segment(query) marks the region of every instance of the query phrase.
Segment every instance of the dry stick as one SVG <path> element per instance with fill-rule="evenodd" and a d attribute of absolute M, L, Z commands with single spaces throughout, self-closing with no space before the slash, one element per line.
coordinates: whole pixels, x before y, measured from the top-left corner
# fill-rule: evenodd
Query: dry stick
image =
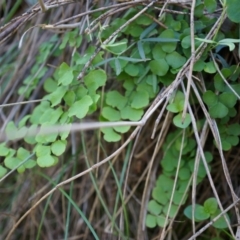
<path fill-rule="evenodd" d="M 193 65 L 194 67 L 195 57 L 195 49 L 194 32 L 194 12 L 195 8 L 196 0 L 192 0 L 191 12 L 190 17 L 190 27 L 191 45 L 191 55 L 192 59 L 190 63 L 189 70 L 187 78 L 188 79 L 187 84 L 187 90 L 185 98 L 184 106 L 182 116 L 182 121 L 184 122 L 186 116 L 187 106 L 189 101 L 190 89 L 192 79 Z"/>
<path fill-rule="evenodd" d="M 67 18 L 58 22 L 58 23 L 53 24 L 53 26 L 57 26 L 65 22 L 76 19 L 77 18 L 87 15 L 89 15 L 97 12 L 106 10 L 114 8 L 118 8 L 122 6 L 136 5 L 136 4 L 145 2 L 145 0 L 140 0 L 138 1 L 130 2 L 126 2 L 117 4 L 109 5 L 111 6 L 102 7 L 92 10 L 90 10 L 86 12 L 79 14 L 76 15 L 72 17 Z M 91 23 L 90 26 L 92 25 Z"/>
<path fill-rule="evenodd" d="M 39 4 L 41 8 L 41 11 L 44 12 L 45 12 L 49 9 L 48 6 L 45 5 L 43 1 L 44 0 L 38 0 Z"/>
<path fill-rule="evenodd" d="M 35 100 L 24 101 L 12 103 L 2 104 L 0 104 L 0 108 L 13 106 L 18 105 L 28 104 L 33 103 L 45 101 L 48 101 L 44 99 L 37 99 Z"/>
<path fill-rule="evenodd" d="M 85 33 L 89 34 L 93 32 L 98 26 L 99 28 L 99 22 L 103 20 L 105 18 L 116 13 L 124 10 L 129 9 L 129 6 L 127 6 L 120 8 L 116 9 L 112 9 L 107 12 L 102 14 L 97 18 L 86 28 Z M 92 25 L 96 24 L 95 25 L 95 26 Z M 89 28 L 92 27 L 91 29 Z"/>
<path fill-rule="evenodd" d="M 120 32 L 133 21 L 137 18 L 143 13 L 148 10 L 148 8 L 152 6 L 157 0 L 154 0 L 144 8 L 133 17 L 130 19 L 118 29 L 109 37 L 100 45 L 106 45 Z M 83 78 L 87 69 L 90 65 L 93 60 L 100 51 L 101 50 L 101 46 L 99 46 L 95 52 L 91 57 L 87 63 L 85 65 L 80 73 L 77 78 L 79 80 Z"/>
<path fill-rule="evenodd" d="M 15 18 L 9 23 L 6 24 L 0 28 L 0 44 L 7 40 L 12 35 L 28 20 L 30 19 L 40 11 L 41 11 L 41 7 L 36 6 L 24 13 L 19 17 Z M 51 5 L 47 7 L 49 9 L 60 5 Z M 67 4 L 70 2 L 65 2 L 61 5 L 65 4 Z"/>

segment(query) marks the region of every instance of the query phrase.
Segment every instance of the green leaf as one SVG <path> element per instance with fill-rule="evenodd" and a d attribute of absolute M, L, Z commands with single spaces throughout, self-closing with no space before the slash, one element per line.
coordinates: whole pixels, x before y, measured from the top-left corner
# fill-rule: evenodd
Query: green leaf
<path fill-rule="evenodd" d="M 161 164 L 164 170 L 168 172 L 172 172 L 175 171 L 176 166 L 177 162 L 176 157 L 173 156 L 169 150 L 165 155 L 161 162 Z"/>
<path fill-rule="evenodd" d="M 117 132 L 122 133 L 126 133 L 128 130 L 129 132 L 130 126 L 119 126 L 117 127 L 113 127 L 113 129 Z"/>
<path fill-rule="evenodd" d="M 121 95 L 118 91 L 114 90 L 115 91 L 109 91 L 106 95 L 106 102 L 109 106 L 118 108 L 120 110 L 127 104 L 128 100 L 127 98 Z"/>
<path fill-rule="evenodd" d="M 50 167 L 54 165 L 56 161 L 53 156 L 49 154 L 50 155 L 44 155 L 37 158 L 37 164 L 41 167 Z"/>
<path fill-rule="evenodd" d="M 210 107 L 209 110 L 210 116 L 213 118 L 221 118 L 225 117 L 228 113 L 228 109 L 225 105 L 220 102 L 218 102 L 218 103 Z"/>
<path fill-rule="evenodd" d="M 213 13 L 216 9 L 217 8 L 217 4 L 216 0 L 204 0 L 204 4 L 206 8 L 209 13 Z"/>
<path fill-rule="evenodd" d="M 177 42 L 165 42 L 167 43 L 162 43 L 162 50 L 167 53 L 169 53 L 173 52 L 176 48 L 177 44 Z M 174 39 L 174 31 L 171 29 L 166 29 L 168 30 L 164 30 L 160 35 L 160 38 L 167 38 Z"/>
<path fill-rule="evenodd" d="M 218 101 L 218 98 L 216 94 L 209 90 L 210 91 L 206 91 L 203 95 L 203 101 L 210 107 L 216 105 Z"/>
<path fill-rule="evenodd" d="M 183 198 L 184 194 L 184 193 L 177 191 L 175 191 L 174 194 L 173 199 L 173 203 L 177 205 L 184 204 L 185 200 L 187 199 L 187 195 L 186 194 L 185 198 Z"/>
<path fill-rule="evenodd" d="M 153 74 L 155 74 L 159 76 L 165 76 L 169 69 L 169 66 L 167 62 L 163 59 L 159 59 L 157 60 L 152 60 L 149 64 L 149 66 Z"/>
<path fill-rule="evenodd" d="M 27 127 L 23 126 L 25 127 L 23 127 L 17 130 L 19 131 L 16 132 L 17 138 L 19 138 L 20 139 L 25 137 L 25 136 L 27 132 Z"/>
<path fill-rule="evenodd" d="M 107 106 L 108 107 L 104 107 L 102 110 L 102 115 L 104 118 L 109 120 L 110 121 L 119 121 L 121 118 L 120 113 L 119 111 Z"/>
<path fill-rule="evenodd" d="M 225 216 L 221 216 L 217 221 L 213 223 L 213 225 L 215 228 L 222 229 L 227 228 L 228 226 L 224 217 Z M 219 209 L 215 212 L 216 213 L 211 216 L 211 220 L 215 218 L 215 217 L 221 213 L 221 212 Z M 227 213 L 226 216 L 228 220 L 229 223 L 230 221 L 230 219 Z"/>
<path fill-rule="evenodd" d="M 191 175 L 191 173 L 189 169 L 190 168 L 184 167 L 182 167 L 179 171 L 179 179 L 181 180 L 185 180 L 190 179 Z"/>
<path fill-rule="evenodd" d="M 107 76 L 104 70 L 98 69 L 100 70 L 93 70 L 87 74 L 84 78 L 84 82 L 87 87 L 92 86 L 93 83 L 94 85 L 94 89 L 96 90 L 100 87 L 105 85 L 107 78 Z"/>
<path fill-rule="evenodd" d="M 55 91 L 57 87 L 57 82 L 51 78 L 47 78 L 44 82 L 44 86 L 43 84 L 44 89 L 47 93 L 51 93 Z"/>
<path fill-rule="evenodd" d="M 24 141 L 29 144 L 35 144 L 36 143 L 35 136 L 27 136 L 29 137 L 24 137 Z M 37 132 L 37 125 L 34 124 L 30 126 L 28 130 L 28 133 L 32 133 L 35 132 L 33 133 Z"/>
<path fill-rule="evenodd" d="M 29 159 L 23 164 L 25 165 L 23 165 L 26 169 L 30 169 L 36 166 L 36 164 L 37 164 L 35 160 Z"/>
<path fill-rule="evenodd" d="M 65 86 L 59 86 L 56 90 L 49 95 L 48 95 L 47 99 L 49 99 L 52 104 L 51 106 L 53 107 L 57 105 L 61 102 L 63 97 L 67 91 L 67 87 Z"/>
<path fill-rule="evenodd" d="M 231 92 L 225 92 L 219 95 L 219 101 L 229 108 L 230 108 L 234 107 L 237 102 L 237 97 Z"/>
<path fill-rule="evenodd" d="M 69 92 L 68 90 L 64 96 L 64 98 L 63 98 L 65 102 L 68 106 L 72 106 L 75 100 L 76 96 L 75 92 L 73 90 L 69 90 Z"/>
<path fill-rule="evenodd" d="M 163 214 L 158 216 L 157 217 L 157 222 L 158 226 L 162 227 L 162 228 L 166 227 L 166 226 L 168 223 L 168 219 L 166 219 L 166 218 Z"/>
<path fill-rule="evenodd" d="M 66 125 L 64 126 L 66 130 L 63 132 L 62 132 L 59 134 L 61 138 L 61 140 L 66 140 L 69 135 L 69 134 L 71 130 L 71 124 Z"/>
<path fill-rule="evenodd" d="M 236 23 L 240 23 L 240 17 L 239 19 L 240 13 L 240 8 L 239 1 L 237 0 L 228 0 L 226 1 L 227 11 L 227 15 L 230 20 Z"/>
<path fill-rule="evenodd" d="M 182 111 L 184 106 L 184 100 L 180 100 L 182 101 L 170 103 L 167 107 L 167 110 L 174 113 L 177 113 Z"/>
<path fill-rule="evenodd" d="M 9 148 L 5 146 L 5 143 L 1 143 L 3 144 L 0 144 L 0 156 L 7 156 L 7 155 L 9 152 Z"/>
<path fill-rule="evenodd" d="M 19 121 L 18 126 L 20 128 L 25 126 L 27 122 L 30 118 L 31 115 L 26 115 Z"/>
<path fill-rule="evenodd" d="M 121 140 L 121 135 L 117 134 L 113 129 L 114 128 L 102 128 L 101 130 L 104 134 L 104 139 L 108 142 L 116 142 L 120 140 Z"/>
<path fill-rule="evenodd" d="M 218 45 L 224 45 L 228 46 L 230 51 L 233 51 L 235 48 L 235 44 L 231 42 L 220 42 L 222 43 L 218 43 Z"/>
<path fill-rule="evenodd" d="M 133 98 L 131 103 L 131 107 L 136 109 L 140 109 L 145 107 L 148 106 L 149 102 L 149 96 L 147 92 L 145 91 L 137 91 L 132 93 Z"/>
<path fill-rule="evenodd" d="M 176 69 L 182 67 L 185 63 L 186 62 L 186 58 L 179 54 L 179 53 L 175 51 L 171 53 L 166 55 L 166 60 L 169 65 L 170 66 L 174 69 Z"/>
<path fill-rule="evenodd" d="M 64 86 L 68 86 L 73 80 L 74 76 L 73 74 L 73 70 L 64 62 L 59 66 L 58 73 L 58 77 L 59 75 L 58 82 L 59 86 L 61 84 Z"/>
<path fill-rule="evenodd" d="M 194 38 L 197 40 L 201 42 L 203 42 L 211 44 L 217 44 L 217 42 L 213 40 L 200 38 Z"/>
<path fill-rule="evenodd" d="M 127 64 L 127 65 L 124 69 L 125 72 L 129 75 L 134 77 L 138 75 L 139 73 L 139 67 L 137 65 L 131 63 Z"/>
<path fill-rule="evenodd" d="M 162 210 L 162 206 L 155 201 L 156 200 L 151 200 L 150 202 L 149 200 L 148 206 L 147 208 L 149 212 L 155 215 L 159 215 L 160 214 Z"/>
<path fill-rule="evenodd" d="M 187 49 L 191 47 L 191 36 L 189 35 L 187 36 L 186 36 L 182 39 L 181 44 L 182 48 Z"/>
<path fill-rule="evenodd" d="M 221 91 L 223 92 L 225 89 L 225 83 L 224 82 L 219 75 L 215 75 L 214 80 L 214 86 L 216 90 Z"/>
<path fill-rule="evenodd" d="M 197 61 L 194 65 L 194 66 L 193 70 L 199 72 L 201 72 L 204 68 L 206 63 L 204 62 L 206 61 L 204 61 L 200 59 L 200 60 Z"/>
<path fill-rule="evenodd" d="M 116 75 L 118 75 L 122 72 L 122 68 L 120 62 L 118 58 L 115 58 L 115 63 Z"/>
<path fill-rule="evenodd" d="M 6 159 L 5 157 L 4 163 L 7 168 L 12 169 L 16 168 L 16 167 L 23 161 L 15 157 L 7 157 Z M 22 172 L 26 169 L 22 166 L 20 166 L 18 169 L 18 171 Z"/>
<path fill-rule="evenodd" d="M 152 214 L 147 214 L 146 219 L 146 226 L 150 228 L 155 228 L 157 225 L 157 220 L 156 216 L 150 215 Z"/>
<path fill-rule="evenodd" d="M 164 175 L 160 175 L 160 176 L 157 180 L 156 185 L 157 183 L 157 188 L 161 188 L 165 191 L 171 191 L 173 187 L 174 183 L 174 181 L 170 178 Z"/>
<path fill-rule="evenodd" d="M 67 142 L 68 141 L 62 140 L 59 140 L 55 141 L 53 144 L 52 142 L 51 149 L 51 150 L 54 155 L 59 156 L 63 154 L 66 148 Z"/>
<path fill-rule="evenodd" d="M 88 91 L 85 87 L 81 85 L 81 86 L 78 87 L 76 91 L 74 91 L 76 95 L 77 100 L 78 99 L 81 99 L 83 97 L 88 93 Z"/>
<path fill-rule="evenodd" d="M 5 174 L 6 176 L 7 170 L 7 169 L 0 165 L 0 178 L 2 178 Z"/>
<path fill-rule="evenodd" d="M 227 133 L 235 136 L 239 136 L 240 134 L 240 124 L 234 123 L 236 124 L 233 124 L 229 125 L 227 129 Z M 0 152 L 1 154 L 1 149 Z"/>
<path fill-rule="evenodd" d="M 68 116 L 70 117 L 75 116 L 81 119 L 86 116 L 89 110 L 89 107 L 93 102 L 92 98 L 90 96 L 86 95 L 80 100 L 75 102 L 69 109 L 69 111 Z"/>
<path fill-rule="evenodd" d="M 196 204 L 195 207 L 195 211 L 194 218 L 195 216 L 195 221 L 199 222 L 207 219 L 210 217 L 210 214 L 206 212 L 205 213 L 204 207 L 198 204 Z M 192 205 L 190 205 L 184 209 L 184 213 L 186 217 L 187 216 L 190 219 L 192 219 Z"/>
<path fill-rule="evenodd" d="M 63 113 L 63 111 L 61 107 L 59 107 L 53 111 L 49 117 L 49 119 L 50 117 L 49 122 L 53 124 L 57 123 L 59 119 Z"/>
<path fill-rule="evenodd" d="M 159 203 L 163 205 L 167 204 L 167 203 L 169 200 L 164 190 L 160 187 L 155 187 L 153 190 L 152 195 L 153 199 L 154 199 Z"/>
<path fill-rule="evenodd" d="M 225 140 L 231 144 L 232 146 L 236 146 L 239 142 L 239 138 L 236 136 L 227 136 Z"/>
<path fill-rule="evenodd" d="M 151 24 L 152 23 L 152 19 L 149 17 L 145 15 L 141 15 L 136 19 L 136 23 L 140 25 L 144 25 L 147 26 Z"/>
<path fill-rule="evenodd" d="M 112 53 L 116 55 L 118 55 L 126 51 L 127 47 L 127 39 L 123 39 L 118 42 L 106 45 L 102 45 L 102 48 L 107 50 Z"/>
<path fill-rule="evenodd" d="M 153 57 L 155 60 L 164 59 L 166 55 L 166 54 L 162 49 L 162 45 L 161 43 L 157 43 L 154 47 L 152 51 Z"/>
<path fill-rule="evenodd" d="M 41 144 L 38 144 L 36 147 L 35 152 L 36 150 L 36 156 L 39 157 L 43 156 L 48 155 L 50 154 L 51 150 L 50 146 L 46 146 Z"/>
<path fill-rule="evenodd" d="M 205 63 L 204 70 L 206 72 L 211 74 L 216 72 L 216 68 L 213 61 Z"/>
<path fill-rule="evenodd" d="M 188 127 L 191 122 L 191 119 L 190 114 L 187 113 L 185 117 L 184 121 L 182 121 L 182 113 L 180 113 L 174 117 L 173 120 L 174 125 L 180 128 L 184 128 L 183 129 Z"/>
<path fill-rule="evenodd" d="M 174 98 L 172 103 L 171 103 L 167 106 L 167 110 L 169 110 L 171 112 L 177 113 L 183 110 L 185 101 L 185 97 L 183 93 L 181 91 L 177 91 L 176 95 L 172 97 Z"/>
<path fill-rule="evenodd" d="M 18 130 L 13 121 L 10 121 L 7 125 L 5 130 L 7 138 L 10 140 L 17 139 L 18 137 L 17 132 Z"/>
<path fill-rule="evenodd" d="M 128 25 L 126 33 L 129 34 L 134 37 L 139 37 L 143 31 L 143 28 L 140 26 L 134 23 L 130 23 L 132 24 Z"/>
<path fill-rule="evenodd" d="M 17 150 L 17 158 L 22 159 L 20 160 L 25 160 L 30 156 L 30 152 L 27 150 L 21 147 Z"/>
<path fill-rule="evenodd" d="M 207 199 L 204 203 L 204 208 L 205 212 L 210 214 L 211 215 L 215 213 L 218 207 L 217 201 L 216 198 L 211 198 Z"/>
<path fill-rule="evenodd" d="M 135 109 L 130 106 L 127 106 L 122 109 L 121 108 L 120 114 L 121 112 L 121 118 L 124 119 L 129 119 L 131 121 L 136 121 L 140 120 L 143 114 L 143 110 L 141 109 Z"/>
<path fill-rule="evenodd" d="M 177 206 L 173 204 L 172 203 L 170 207 L 169 216 L 170 218 L 174 218 L 176 215 L 178 210 L 178 206 Z M 165 215 L 166 215 L 168 211 L 169 205 L 168 203 L 165 207 L 164 205 L 163 212 Z"/>

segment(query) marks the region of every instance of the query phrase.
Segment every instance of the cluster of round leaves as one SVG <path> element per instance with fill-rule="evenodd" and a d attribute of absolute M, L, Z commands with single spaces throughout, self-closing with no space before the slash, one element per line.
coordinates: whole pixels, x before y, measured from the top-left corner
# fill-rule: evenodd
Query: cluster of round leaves
<path fill-rule="evenodd" d="M 180 91 L 177 91 L 176 95 L 174 96 L 172 102 L 170 99 L 171 103 L 167 106 L 167 110 L 173 113 L 177 113 L 177 114 L 173 119 L 173 121 L 174 125 L 180 128 L 187 128 L 191 122 L 191 118 L 189 113 L 187 113 L 184 120 L 182 118 L 182 112 L 184 108 L 185 98 L 184 94 Z"/>
<path fill-rule="evenodd" d="M 240 95 L 240 84 L 235 82 L 238 78 L 240 73 L 240 69 L 235 64 L 227 68 L 223 68 L 220 73 L 215 74 L 214 79 L 214 85 L 215 91 L 210 90 L 206 91 L 203 95 L 203 99 L 208 107 L 210 116 L 214 118 L 218 119 L 218 126 L 222 143 L 222 147 L 224 151 L 230 150 L 232 146 L 236 146 L 239 142 L 240 131 L 239 130 L 239 124 L 229 124 L 230 119 L 236 117 L 237 113 L 235 106 Z M 226 80 L 230 84 L 226 85 Z M 229 88 L 231 87 L 235 92 L 235 93 Z"/>
<path fill-rule="evenodd" d="M 167 86 L 174 80 L 176 74 L 186 61 L 186 57 L 180 49 L 179 42 L 182 40 L 179 32 L 185 28 L 187 23 L 183 21 L 175 21 L 170 14 L 166 15 L 165 23 L 170 29 L 160 28 L 152 19 L 145 15 L 140 16 L 120 33 L 116 39 L 107 45 L 102 46 L 103 49 L 111 52 L 114 56 L 107 60 L 117 76 L 117 80 L 122 83 L 123 91 L 120 92 L 116 90 L 107 92 L 105 96 L 105 101 L 101 116 L 101 121 L 118 121 L 125 120 L 136 121 L 140 120 L 144 112 L 143 110 L 158 93 L 160 84 Z M 100 35 L 103 40 L 110 36 L 111 32 L 117 29 L 131 17 L 137 13 L 137 9 L 132 9 L 127 12 L 123 18 L 114 20 L 110 27 L 104 30 Z M 106 141 L 119 141 L 121 138 L 121 134 L 128 131 L 130 127 L 118 127 L 114 128 L 108 128 L 102 129 Z M 175 119 L 177 124 L 182 127 L 186 127 L 190 123 L 188 114 L 184 123 L 180 125 L 180 119 L 181 109 Z M 96 66 L 107 62 L 105 60 Z M 149 14 L 153 14 L 150 10 Z"/>
<path fill-rule="evenodd" d="M 155 16 L 153 10 L 149 9 L 146 15 L 142 15 L 125 28 L 108 44 L 102 46 L 103 49 L 111 53 L 112 57 L 97 64 L 99 66 L 108 62 L 122 84 L 124 88 L 122 92 L 115 90 L 108 93 L 107 92 L 101 117 L 101 121 L 117 121 L 124 120 L 137 121 L 143 116 L 143 110 L 156 95 L 159 90 L 159 85 L 168 86 L 175 78 L 176 74 L 185 63 L 187 58 L 191 57 L 191 40 L 189 23 L 187 15 L 179 15 L 174 18 L 172 14 L 164 14 L 162 22 L 166 25 L 167 29 L 162 28 L 151 19 L 149 15 Z M 209 1 L 197 1 L 196 5 L 195 14 L 198 19 L 195 23 L 195 36 L 204 38 L 216 20 L 204 15 L 205 10 L 212 14 L 216 9 L 217 5 L 216 1 Z M 106 39 L 115 31 L 138 12 L 139 8 L 132 8 L 121 18 L 116 18 L 109 27 L 103 30 L 98 36 L 102 41 Z M 208 55 L 204 54 L 200 60 L 194 65 L 194 71 L 210 73 L 215 73 L 216 69 L 213 62 L 207 59 Z M 119 128 L 113 128 L 103 129 L 104 136 L 105 140 L 114 142 L 121 140 L 121 134 L 128 131 L 129 127 L 123 127 Z M 190 116 L 187 114 L 183 124 L 181 115 L 182 113 L 183 103 L 175 109 L 168 110 L 178 114 L 174 117 L 174 124 L 181 128 L 186 128 L 190 122 Z M 115 103 L 114 96 L 123 102 L 119 105 Z M 225 38 L 223 34 L 219 33 L 216 39 L 220 39 Z M 201 42 L 196 40 L 195 44 L 197 48 Z"/>
<path fill-rule="evenodd" d="M 240 93 L 240 84 L 236 83 L 235 83 L 240 73 L 238 66 L 234 65 L 230 66 L 232 67 L 227 68 L 223 68 L 221 71 L 221 76 L 218 72 L 214 77 L 214 86 L 216 93 L 211 90 L 206 91 L 203 96 L 203 100 L 207 105 L 209 109 L 209 113 L 212 118 L 219 118 L 221 119 L 227 117 L 225 116 L 234 117 L 236 113 L 234 106 L 236 105 L 238 99 L 237 94 L 239 97 Z M 229 85 L 236 92 L 234 93 L 225 82 L 225 80 L 227 81 L 231 81 Z"/>
<path fill-rule="evenodd" d="M 90 48 L 84 60 L 71 68 L 68 64 L 63 62 L 56 70 L 51 78 L 46 79 L 44 83 L 44 88 L 47 93 L 40 104 L 34 108 L 33 112 L 21 119 L 17 125 L 13 122 L 9 122 L 6 128 L 6 134 L 8 141 L 19 139 L 24 139 L 24 141 L 33 146 L 28 148 L 20 147 L 17 151 L 9 147 L 4 143 L 0 144 L 0 156 L 4 157 L 4 163 L 5 167 L 0 166 L 0 176 L 6 175 L 7 171 L 6 166 L 9 170 L 17 167 L 18 172 L 24 172 L 26 168 L 31 168 L 37 165 L 41 167 L 49 167 L 54 165 L 58 162 L 58 158 L 65 152 L 67 145 L 67 140 L 70 130 L 70 126 L 74 118 L 82 119 L 88 114 L 96 111 L 98 102 L 101 96 L 97 92 L 99 88 L 105 85 L 107 78 L 106 72 L 98 68 L 88 72 L 84 78 L 82 83 L 76 80 L 79 72 L 77 69 L 83 67 L 95 49 Z M 57 126 L 65 125 L 69 125 L 68 130 L 57 132 L 48 132 L 43 128 L 51 129 L 51 126 Z M 100 55 L 95 60 L 95 64 L 102 59 Z M 74 59 L 80 59 L 76 55 Z M 73 35 L 69 34 L 70 38 Z M 66 45 L 60 46 L 61 48 Z"/>
<path fill-rule="evenodd" d="M 212 220 L 221 213 L 220 209 L 218 207 L 217 200 L 214 198 L 210 198 L 206 200 L 203 205 L 197 204 L 195 205 L 194 220 L 197 222 L 201 222 L 208 219 Z M 218 220 L 213 223 L 213 225 L 215 228 L 222 229 L 227 228 L 227 224 L 225 219 L 224 216 L 221 216 Z M 192 215 L 193 207 L 194 206 L 190 205 L 189 206 L 185 208 L 184 213 L 188 218 L 192 220 L 193 214 Z M 226 216 L 229 222 L 229 217 L 227 213 Z"/>
<path fill-rule="evenodd" d="M 195 140 L 190 137 L 190 135 L 186 137 L 182 144 L 182 131 L 179 129 L 174 132 L 170 133 L 167 137 L 166 142 L 163 147 L 163 150 L 165 153 L 161 161 L 162 171 L 161 175 L 157 178 L 156 184 L 152 192 L 152 198 L 148 204 L 148 213 L 146 219 L 146 225 L 151 228 L 158 226 L 163 227 L 167 225 L 169 221 L 166 217 L 168 211 L 169 211 L 169 218 L 174 218 L 178 212 L 180 206 L 184 204 L 188 196 L 188 188 L 190 184 L 189 181 L 194 170 L 195 159 L 196 151 L 196 144 Z M 201 160 L 199 167 L 197 177 L 197 182 L 199 183 L 205 178 L 206 174 L 205 168 Z M 174 179 L 176 175 L 178 164 L 181 146 L 182 146 L 182 153 L 179 170 L 177 178 L 177 182 L 175 190 L 173 195 L 172 202 L 170 202 L 174 184 Z M 205 152 L 205 158 L 209 164 L 212 160 L 212 156 L 209 152 Z M 190 132 L 189 128 L 185 131 Z M 170 208 L 170 212 L 168 209 Z"/>

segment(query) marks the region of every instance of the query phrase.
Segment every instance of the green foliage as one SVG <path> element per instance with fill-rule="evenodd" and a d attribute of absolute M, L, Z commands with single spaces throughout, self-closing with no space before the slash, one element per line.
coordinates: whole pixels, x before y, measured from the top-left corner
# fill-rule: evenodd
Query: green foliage
<path fill-rule="evenodd" d="M 196 222 L 200 222 L 206 220 L 210 218 L 211 220 L 221 213 L 220 209 L 218 207 L 217 200 L 214 198 L 209 198 L 204 202 L 203 206 L 198 204 L 195 205 L 194 219 Z M 213 225 L 215 228 L 222 229 L 227 228 L 227 224 L 225 218 L 224 220 L 224 216 L 221 216 L 218 220 L 213 223 Z M 192 219 L 193 213 L 192 215 L 193 208 L 192 210 L 192 205 L 187 206 L 184 211 L 185 216 L 189 218 L 190 219 Z M 229 221 L 229 217 L 226 213 L 226 215 Z"/>
<path fill-rule="evenodd" d="M 77 119 L 82 119 L 93 113 L 98 112 L 100 121 L 139 121 L 142 117 L 145 110 L 161 89 L 170 85 L 176 78 L 178 72 L 191 56 L 191 40 L 189 16 L 182 14 L 175 16 L 169 13 L 165 13 L 160 20 L 167 28 L 160 27 L 152 18 L 156 17 L 155 11 L 150 8 L 148 14 L 153 17 L 141 15 L 118 33 L 108 44 L 103 42 L 115 31 L 138 13 L 140 8 L 131 8 L 122 18 L 115 18 L 108 27 L 101 28 L 94 36 L 100 43 L 101 50 L 93 60 L 86 72 L 84 78 L 78 81 L 76 77 L 96 51 L 97 46 L 89 46 L 81 56 L 78 50 L 81 46 L 83 40 L 88 42 L 89 36 L 79 34 L 78 29 L 66 32 L 61 40 L 56 36 L 41 45 L 36 59 L 36 63 L 31 67 L 29 75 L 24 81 L 18 92 L 27 99 L 48 71 L 45 63 L 49 57 L 62 53 L 68 49 L 76 49 L 70 63 L 64 62 L 60 63 L 55 72 L 44 81 L 43 87 L 46 93 L 42 102 L 37 105 L 30 114 L 21 119 L 17 124 L 9 122 L 6 128 L 7 143 L 0 144 L 0 156 L 4 158 L 4 167 L 0 165 L 0 177 L 4 176 L 9 169 L 17 169 L 19 174 L 37 165 L 41 167 L 51 167 L 58 163 L 59 159 L 66 151 L 68 142 L 69 131 L 45 133 L 44 128 L 50 129 L 54 126 L 68 125 L 70 129 L 72 123 Z M 240 125 L 231 121 L 237 114 L 236 104 L 240 93 L 240 85 L 238 81 L 240 73 L 239 65 L 229 65 L 221 55 L 222 48 L 232 51 L 240 41 L 235 35 L 230 33 L 226 36 L 221 31 L 211 40 L 204 39 L 217 18 L 208 18 L 205 13 L 214 13 L 217 7 L 217 0 L 196 1 L 195 16 L 195 45 L 196 49 L 203 41 L 211 45 L 209 49 L 213 50 L 213 56 L 217 59 L 218 69 L 206 51 L 194 65 L 194 72 L 201 72 L 206 90 L 201 96 L 209 111 L 210 117 L 215 119 L 218 125 L 223 150 L 227 151 L 239 143 Z M 196 154 L 196 144 L 191 127 L 191 117 L 188 112 L 183 120 L 182 118 L 185 101 L 185 95 L 179 89 L 170 98 L 167 108 L 169 112 L 173 113 L 173 130 L 167 134 L 166 140 L 162 148 L 164 155 L 160 162 L 162 172 L 158 177 L 147 208 L 146 225 L 151 228 L 166 226 L 171 218 L 176 216 L 180 207 L 184 204 L 189 194 L 188 188 L 191 184 L 189 180 L 193 174 Z M 219 212 L 215 199 L 210 198 L 202 205 L 197 204 L 194 215 L 196 222 L 214 218 Z M 101 129 L 104 139 L 109 142 L 116 142 L 121 140 L 123 135 L 131 129 L 128 125 L 123 127 L 110 127 Z M 234 22 L 239 23 L 239 17 L 240 11 L 236 0 L 226 0 L 227 15 Z M 206 169 L 200 160 L 197 176 L 197 183 L 201 182 L 206 176 Z M 11 149 L 11 140 L 23 138 L 25 143 L 17 150 Z M 226 227 L 225 221 L 222 217 L 213 225 L 221 229 Z M 192 218 L 192 206 L 186 206 L 184 213 L 188 218 Z M 191 95 L 189 103 L 199 109 L 199 104 Z M 204 152 L 205 156 L 210 167 L 212 156 L 210 152 Z M 209 76 L 214 74 L 214 81 L 209 80 Z M 182 142 L 183 130 L 187 136 Z M 172 193 L 176 176 L 176 189 Z M 197 122 L 200 130 L 202 119 Z M 101 88 L 105 90 L 104 95 Z"/>
<path fill-rule="evenodd" d="M 148 214 L 146 218 L 146 225 L 151 228 L 157 226 L 164 227 L 168 222 L 166 215 L 169 207 L 169 218 L 174 218 L 178 212 L 178 208 L 185 203 L 188 195 L 188 185 L 190 185 L 189 181 L 194 170 L 194 157 L 196 154 L 196 143 L 194 138 L 190 137 L 190 129 L 188 126 L 186 129 L 188 137 L 182 142 L 182 130 L 177 130 L 169 134 L 163 146 L 164 155 L 161 161 L 161 165 L 163 170 L 161 175 L 157 178 L 156 184 L 152 192 L 152 199 L 149 203 L 148 208 Z M 197 178 L 198 184 L 206 176 L 206 172 L 203 164 L 201 161 L 199 168 Z M 175 106 L 170 104 L 168 108 L 175 110 L 179 108 L 177 104 L 184 96 L 181 92 L 177 92 L 174 100 Z M 212 156 L 209 152 L 205 152 L 205 157 L 209 164 L 212 160 Z M 170 201 L 174 184 L 174 178 L 177 177 L 177 181 L 171 204 Z M 182 147 L 182 154 L 180 164 L 179 161 L 179 155 Z M 180 168 L 177 176 L 176 175 L 178 164 Z M 205 215 L 201 216 L 197 216 L 203 218 Z M 179 109 L 181 112 L 182 108 Z"/>
<path fill-rule="evenodd" d="M 236 0 L 226 0 L 227 14 L 227 15 L 231 21 L 238 23 L 240 23 L 239 15 L 240 13 L 240 9 L 239 2 Z"/>
<path fill-rule="evenodd" d="M 176 94 L 176 95 L 172 102 L 167 106 L 167 110 L 174 113 L 179 113 L 173 118 L 173 122 L 175 126 L 179 128 L 183 128 L 183 129 L 188 127 L 191 122 L 191 118 L 189 114 L 187 113 L 184 120 L 182 117 L 182 112 L 184 108 L 185 98 L 182 92 L 178 91 Z"/>

